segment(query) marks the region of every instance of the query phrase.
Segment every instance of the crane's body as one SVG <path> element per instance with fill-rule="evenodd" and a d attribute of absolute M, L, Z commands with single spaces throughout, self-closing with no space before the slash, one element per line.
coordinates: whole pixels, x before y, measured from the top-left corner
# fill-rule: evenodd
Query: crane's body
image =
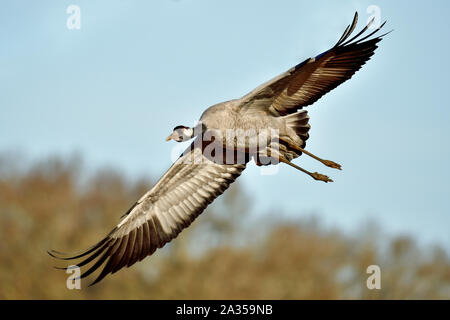
<path fill-rule="evenodd" d="M 223 149 L 241 151 L 249 154 L 257 159 L 264 156 L 276 154 L 279 150 L 279 141 L 289 140 L 300 147 L 304 146 L 305 142 L 289 121 L 298 115 L 304 120 L 304 134 L 309 130 L 308 119 L 306 111 L 298 112 L 287 117 L 273 115 L 263 110 L 247 110 L 241 107 L 243 103 L 243 99 L 236 99 L 211 106 L 203 113 L 200 119 L 204 134 L 209 131 L 211 136 L 216 138 L 220 137 Z M 286 149 L 286 153 L 287 158 L 292 159 L 293 157 Z M 273 159 L 272 164 L 277 160 Z"/>
<path fill-rule="evenodd" d="M 93 283 L 97 283 L 110 273 L 114 273 L 124 267 L 128 267 L 150 255 L 173 239 L 197 217 L 212 201 L 223 193 L 245 169 L 252 157 L 258 165 L 271 165 L 283 162 L 309 175 L 317 181 L 332 182 L 327 176 L 314 172 L 310 172 L 290 162 L 304 153 L 331 168 L 341 169 L 341 165 L 329 160 L 324 160 L 304 149 L 309 136 L 309 116 L 305 108 L 317 101 L 322 96 L 350 78 L 370 59 L 383 35 L 370 39 L 385 23 L 367 35 L 362 36 L 372 24 L 373 20 L 355 36 L 349 39 L 356 26 L 358 17 L 356 13 L 353 22 L 346 29 L 336 44 L 329 50 L 315 57 L 308 59 L 260 86 L 241 98 L 217 104 L 207 109 L 200 118 L 200 123 L 196 127 L 176 126 L 166 140 L 174 140 L 178 142 L 194 139 L 191 145 L 149 191 L 145 194 L 127 211 L 118 225 L 102 240 L 90 248 L 78 254 L 68 255 L 56 251 L 48 252 L 54 257 L 64 260 L 83 259 L 76 265 L 80 267 L 93 263 L 80 277 L 85 278 L 103 265 L 102 271 Z M 245 156 L 241 158 L 237 157 L 231 163 L 225 162 L 217 154 L 230 149 Z M 233 139 L 225 139 L 230 132 Z M 215 147 L 210 153 L 211 145 Z"/>

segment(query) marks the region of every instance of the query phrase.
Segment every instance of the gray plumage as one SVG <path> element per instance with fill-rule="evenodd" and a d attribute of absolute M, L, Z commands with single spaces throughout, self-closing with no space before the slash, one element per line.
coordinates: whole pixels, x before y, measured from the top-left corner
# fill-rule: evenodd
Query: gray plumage
<path fill-rule="evenodd" d="M 173 239 L 197 217 L 211 202 L 225 191 L 245 169 L 249 157 L 242 163 L 225 164 L 216 162 L 203 154 L 203 144 L 196 145 L 197 137 L 191 145 L 159 180 L 156 185 L 134 204 L 115 228 L 101 241 L 92 247 L 80 253 L 71 256 L 55 251 L 48 252 L 53 256 L 63 260 L 85 258 L 77 265 L 81 267 L 93 263 L 80 277 L 86 277 L 103 265 L 102 271 L 93 283 L 97 283 L 110 273 L 114 273 L 124 267 L 128 267 L 150 255 Z M 254 138 L 258 138 L 259 132 L 268 128 L 275 128 L 279 134 L 279 153 L 283 161 L 311 175 L 317 180 L 328 181 L 316 173 L 312 174 L 290 163 L 291 160 L 301 155 L 304 150 L 309 134 L 308 113 L 303 108 L 315 102 L 322 96 L 348 79 L 370 59 L 383 35 L 367 40 L 374 32 L 358 40 L 356 39 L 367 30 L 368 26 L 354 38 L 347 40 L 357 24 L 357 14 L 336 45 L 329 50 L 313 58 L 308 59 L 260 86 L 242 98 L 220 103 L 207 109 L 199 119 L 202 126 L 201 136 L 210 129 L 223 133 L 228 129 L 256 130 Z M 321 159 L 309 153 L 306 153 L 331 167 L 340 169 L 340 166 L 330 161 Z M 191 133 L 183 126 L 178 126 L 174 132 L 181 130 L 177 137 L 181 142 L 183 132 Z M 269 150 L 273 140 L 268 140 Z"/>

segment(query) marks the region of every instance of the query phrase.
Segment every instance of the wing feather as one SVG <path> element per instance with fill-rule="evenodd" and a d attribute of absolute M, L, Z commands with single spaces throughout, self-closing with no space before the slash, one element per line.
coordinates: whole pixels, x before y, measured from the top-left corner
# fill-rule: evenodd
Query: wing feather
<path fill-rule="evenodd" d="M 352 77 L 373 55 L 378 43 L 386 34 L 365 41 L 381 29 L 385 23 L 369 34 L 359 39 L 373 23 L 373 19 L 358 33 L 353 37 L 347 40 L 356 27 L 358 17 L 356 13 L 352 25 L 348 26 L 335 46 L 329 50 L 315 57 L 306 60 L 268 82 L 260 86 L 241 99 L 241 107 L 244 112 L 254 109 L 262 109 L 275 116 L 282 116 L 293 113 L 304 107 L 314 103 L 324 95 Z"/>
<path fill-rule="evenodd" d="M 132 265 L 138 261 L 143 247 L 143 233 L 144 227 L 146 224 L 145 222 L 143 225 L 138 227 L 134 230 L 135 236 L 134 243 L 133 250 L 132 250 L 129 258 L 127 261 L 127 267 L 131 266 Z"/>
<path fill-rule="evenodd" d="M 203 156 L 203 151 L 201 147 L 196 147 L 195 141 L 189 149 L 179 158 L 150 191 L 134 204 L 116 227 L 101 241 L 84 252 L 73 256 L 64 256 L 55 251 L 50 253 L 53 257 L 65 260 L 85 258 L 76 265 L 83 267 L 90 263 L 94 263 L 79 277 L 84 278 L 103 266 L 101 272 L 91 285 L 97 283 L 109 274 L 117 272 L 124 267 L 128 267 L 150 255 L 173 239 L 185 228 L 218 196 L 223 193 L 245 168 L 245 164 L 233 164 L 227 165 L 217 164 Z"/>

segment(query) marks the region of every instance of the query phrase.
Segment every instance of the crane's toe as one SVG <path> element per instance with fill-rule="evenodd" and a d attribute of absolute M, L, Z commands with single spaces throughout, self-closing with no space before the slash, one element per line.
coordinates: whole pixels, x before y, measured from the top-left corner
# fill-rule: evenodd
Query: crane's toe
<path fill-rule="evenodd" d="M 327 176 L 322 174 L 321 174 L 317 172 L 315 172 L 310 175 L 316 180 L 320 181 L 324 181 L 325 183 L 332 182 L 334 181 L 332 180 Z"/>
<path fill-rule="evenodd" d="M 341 165 L 330 160 L 323 160 L 322 163 L 327 166 L 333 168 L 340 170 L 342 170 L 342 166 Z"/>

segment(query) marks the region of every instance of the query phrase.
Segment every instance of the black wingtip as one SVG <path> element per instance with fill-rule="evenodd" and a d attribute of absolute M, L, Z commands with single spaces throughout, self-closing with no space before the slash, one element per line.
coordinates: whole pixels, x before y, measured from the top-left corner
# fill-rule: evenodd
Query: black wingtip
<path fill-rule="evenodd" d="M 64 257 L 61 256 L 65 255 L 69 255 L 68 253 L 64 253 L 54 250 L 47 250 L 47 254 L 52 257 L 59 260 L 68 260 L 68 258 Z"/>
<path fill-rule="evenodd" d="M 54 269 L 59 270 L 66 270 L 71 268 L 65 267 L 61 267 L 53 266 Z"/>
<path fill-rule="evenodd" d="M 373 31 L 367 35 L 362 38 L 357 40 L 358 41 L 352 42 L 355 44 L 361 43 L 363 41 L 369 38 L 380 30 L 385 25 L 387 21 L 385 21 L 378 27 Z M 383 34 L 383 35 L 375 37 L 376 38 L 370 39 L 372 40 L 376 39 L 381 40 L 382 37 L 386 35 L 387 34 Z M 368 41 L 370 41 L 369 39 Z"/>
<path fill-rule="evenodd" d="M 391 30 L 377 37 L 381 38 L 389 34 L 395 30 L 393 29 L 391 29 Z"/>
<path fill-rule="evenodd" d="M 58 251 L 51 249 L 52 250 L 47 250 L 47 254 L 56 259 L 61 260 L 71 260 L 69 259 L 73 258 L 68 256 L 73 255 L 73 253 L 66 253 Z"/>
<path fill-rule="evenodd" d="M 53 266 L 54 269 L 59 270 L 66 270 L 66 268 L 65 267 L 61 267 Z"/>
<path fill-rule="evenodd" d="M 354 17 L 351 24 L 347 26 L 343 33 L 341 37 L 335 45 L 334 47 L 337 47 L 343 43 L 353 32 L 357 24 L 358 20 L 358 12 L 356 11 L 354 15 Z"/>
<path fill-rule="evenodd" d="M 63 267 L 53 266 L 54 269 L 59 270 L 70 270 L 75 269 L 80 267 L 77 265 L 70 265 L 72 266 Z"/>
<path fill-rule="evenodd" d="M 62 256 L 65 255 L 70 255 L 67 253 L 60 252 L 52 249 L 51 250 L 47 250 L 47 253 L 52 257 L 59 259 L 58 255 Z"/>
<path fill-rule="evenodd" d="M 109 236 L 111 233 L 110 234 L 99 242 L 85 250 L 70 254 L 66 253 L 59 252 L 55 250 L 46 251 L 50 256 L 59 260 L 72 260 L 80 258 L 85 256 L 91 253 L 101 247 L 108 241 L 110 240 Z"/>

